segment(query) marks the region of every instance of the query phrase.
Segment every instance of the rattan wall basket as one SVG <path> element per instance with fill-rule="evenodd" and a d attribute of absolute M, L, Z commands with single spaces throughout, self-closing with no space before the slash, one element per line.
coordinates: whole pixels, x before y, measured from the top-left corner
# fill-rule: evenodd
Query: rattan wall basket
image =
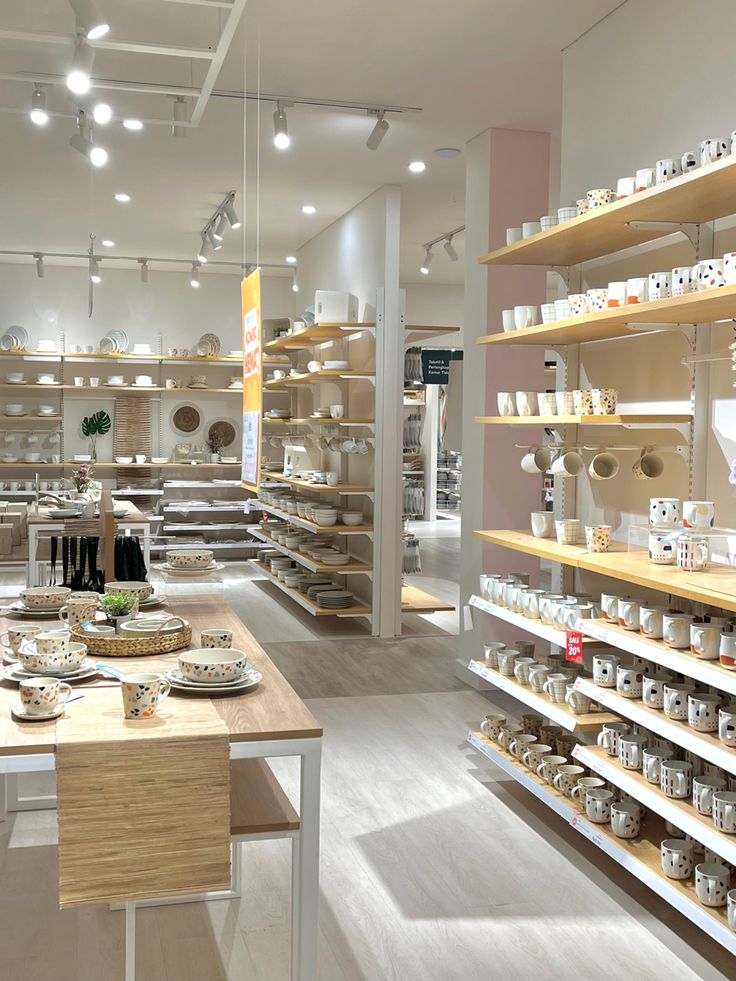
<path fill-rule="evenodd" d="M 192 635 L 191 625 L 186 620 L 181 631 L 166 634 L 155 633 L 137 638 L 118 635 L 95 635 L 84 631 L 78 624 L 71 629 L 72 640 L 86 644 L 90 654 L 108 657 L 137 657 L 149 655 L 163 655 L 185 648 L 191 643 Z"/>

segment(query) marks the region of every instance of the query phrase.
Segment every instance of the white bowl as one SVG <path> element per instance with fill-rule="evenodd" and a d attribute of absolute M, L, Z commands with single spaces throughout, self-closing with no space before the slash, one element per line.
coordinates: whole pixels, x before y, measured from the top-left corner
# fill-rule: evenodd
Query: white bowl
<path fill-rule="evenodd" d="M 15 415 L 22 414 L 25 410 L 24 405 L 20 404 L 7 404 L 5 408 L 5 413 L 9 415 Z"/>
<path fill-rule="evenodd" d="M 325 527 L 335 525 L 337 522 L 337 513 L 330 515 L 322 515 L 314 514 L 314 522 L 319 526 Z"/>
<path fill-rule="evenodd" d="M 87 454 L 75 454 L 73 458 L 74 462 L 78 462 L 80 463 L 87 462 L 91 462 L 91 455 Z"/>
<path fill-rule="evenodd" d="M 121 464 L 127 465 L 132 463 L 133 459 L 132 457 L 124 456 L 119 456 L 115 458 L 116 463 Z"/>
<path fill-rule="evenodd" d="M 131 593 L 137 597 L 139 601 L 147 600 L 153 593 L 153 587 L 150 583 L 142 581 L 117 581 L 105 584 L 105 593 Z"/>
<path fill-rule="evenodd" d="M 357 526 L 362 524 L 363 519 L 363 515 L 350 515 L 342 514 L 342 520 L 343 524 L 347 526 Z"/>
<path fill-rule="evenodd" d="M 24 461 L 28 463 L 33 463 L 41 461 L 41 454 L 36 452 L 30 452 L 24 454 Z"/>
<path fill-rule="evenodd" d="M 168 551 L 166 553 L 166 561 L 172 568 L 183 569 L 203 569 L 209 567 L 213 561 L 214 555 L 213 551 L 205 549 L 183 549 Z"/>
<path fill-rule="evenodd" d="M 216 684 L 225 681 L 232 681 L 242 676 L 247 666 L 247 653 L 234 649 L 191 649 L 179 655 L 178 660 L 181 673 L 187 680 L 203 683 Z"/>
<path fill-rule="evenodd" d="M 25 670 L 36 673 L 53 672 L 62 674 L 76 670 L 81 664 L 87 652 L 87 645 L 82 643 L 70 642 L 67 650 L 43 654 L 37 652 L 32 642 L 22 646 L 18 653 L 18 661 Z"/>
<path fill-rule="evenodd" d="M 154 464 L 164 464 L 169 462 L 169 457 L 152 457 L 150 461 Z"/>

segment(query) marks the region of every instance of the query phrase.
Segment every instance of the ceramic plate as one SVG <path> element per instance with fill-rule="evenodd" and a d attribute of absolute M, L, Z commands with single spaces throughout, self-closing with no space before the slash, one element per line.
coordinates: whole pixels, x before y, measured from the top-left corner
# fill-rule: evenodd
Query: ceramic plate
<path fill-rule="evenodd" d="M 16 601 L 5 608 L 11 613 L 24 617 L 46 619 L 51 618 L 58 619 L 58 610 L 46 610 L 30 609 L 20 601 Z"/>
<path fill-rule="evenodd" d="M 262 675 L 256 671 L 251 671 L 248 675 L 243 677 L 239 683 L 234 685 L 206 684 L 199 685 L 188 682 L 182 682 L 176 677 L 177 671 L 170 671 L 165 673 L 165 677 L 170 683 L 173 690 L 191 693 L 220 694 L 238 694 L 255 687 L 262 681 Z"/>
<path fill-rule="evenodd" d="M 166 562 L 158 566 L 159 571 L 171 576 L 178 576 L 184 578 L 192 578 L 201 575 L 209 575 L 215 572 L 221 571 L 224 567 L 224 563 L 215 563 L 208 568 L 189 570 L 191 569 L 179 569 L 171 567 Z"/>
<path fill-rule="evenodd" d="M 56 674 L 60 680 L 64 680 L 72 684 L 78 682 L 86 680 L 94 676 L 98 673 L 94 662 L 91 658 L 85 658 L 83 664 L 88 666 L 75 672 L 61 673 Z M 22 681 L 28 679 L 41 676 L 43 673 L 37 673 L 27 672 L 16 664 L 7 665 L 2 669 L 0 675 L 4 679 L 13 683 L 18 684 Z M 42 676 L 47 676 L 47 672 Z"/>
<path fill-rule="evenodd" d="M 64 705 L 60 706 L 50 714 L 42 716 L 28 714 L 25 710 L 21 703 L 16 703 L 11 706 L 11 712 L 13 717 L 20 721 L 27 722 L 47 722 L 59 718 L 64 712 Z"/>
<path fill-rule="evenodd" d="M 166 595 L 154 595 L 143 601 L 139 601 L 139 609 L 150 609 L 166 602 Z"/>

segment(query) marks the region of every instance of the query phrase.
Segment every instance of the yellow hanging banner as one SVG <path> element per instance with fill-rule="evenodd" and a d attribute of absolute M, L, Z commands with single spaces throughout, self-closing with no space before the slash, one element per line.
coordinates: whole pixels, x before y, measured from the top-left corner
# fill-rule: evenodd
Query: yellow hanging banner
<path fill-rule="evenodd" d="M 261 306 L 260 270 L 256 269 L 241 282 L 243 371 L 243 432 L 241 482 L 246 489 L 258 493 L 260 480 L 262 393 L 262 331 Z"/>

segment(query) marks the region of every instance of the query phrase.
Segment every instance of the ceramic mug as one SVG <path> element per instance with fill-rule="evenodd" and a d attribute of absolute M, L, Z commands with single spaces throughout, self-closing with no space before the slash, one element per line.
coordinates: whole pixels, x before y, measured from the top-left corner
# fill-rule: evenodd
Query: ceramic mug
<path fill-rule="evenodd" d="M 594 823 L 605 824 L 609 823 L 611 816 L 611 808 L 614 801 L 614 795 L 612 790 L 600 788 L 591 788 L 586 790 L 585 797 L 585 812 L 588 819 Z"/>
<path fill-rule="evenodd" d="M 732 931 L 736 931 L 736 890 L 730 890 L 727 895 L 727 918 L 729 927 Z M 736 152 L 736 144 L 735 149 L 731 152 Z"/>
<path fill-rule="evenodd" d="M 624 697 L 629 698 L 641 698 L 643 689 L 643 676 L 639 669 L 626 665 L 618 665 L 616 675 L 616 691 Z"/>
<path fill-rule="evenodd" d="M 692 790 L 693 766 L 689 761 L 668 759 L 662 761 L 660 767 L 660 783 L 663 793 L 669 798 L 683 799 L 691 796 Z"/>
<path fill-rule="evenodd" d="M 543 324 L 551 323 L 556 319 L 555 314 L 555 305 L 554 302 L 541 304 L 541 316 Z"/>
<path fill-rule="evenodd" d="M 713 795 L 715 792 L 725 790 L 728 782 L 722 777 L 709 775 L 700 775 L 693 778 L 693 806 L 698 813 L 704 816 L 711 816 L 713 808 Z"/>
<path fill-rule="evenodd" d="M 577 216 L 577 211 L 576 207 L 564 206 L 560 208 L 559 207 L 557 212 L 558 216 L 558 223 L 569 221 Z"/>
<path fill-rule="evenodd" d="M 724 863 L 702 863 L 695 866 L 695 889 L 696 895 L 701 904 L 707 907 L 714 908 L 726 906 L 730 887 L 731 875 L 730 869 Z"/>
<path fill-rule="evenodd" d="M 610 203 L 615 199 L 615 194 L 611 188 L 597 188 L 587 191 L 586 197 L 588 202 L 589 209 L 594 209 Z"/>
<path fill-rule="evenodd" d="M 612 802 L 610 811 L 611 829 L 618 838 L 630 839 L 639 836 L 641 825 L 641 808 L 638 803 L 631 801 Z"/>
<path fill-rule="evenodd" d="M 499 414 L 505 417 L 516 416 L 516 401 L 515 394 L 510 392 L 499 392 L 497 396 L 497 402 Z"/>
<path fill-rule="evenodd" d="M 552 752 L 552 748 L 550 745 L 538 742 L 531 743 L 522 755 L 522 763 L 531 770 L 535 771 L 542 761 L 543 757 L 550 755 Z"/>
<path fill-rule="evenodd" d="M 707 538 L 684 534 L 677 538 L 676 564 L 680 568 L 691 572 L 700 571 L 706 568 L 709 558 L 709 543 Z"/>
<path fill-rule="evenodd" d="M 705 166 L 722 158 L 730 153 L 730 141 L 720 138 L 709 138 L 699 143 L 699 150 L 701 166 Z"/>
<path fill-rule="evenodd" d="M 536 663 L 533 657 L 517 657 L 514 664 L 513 675 L 518 683 L 525 686 L 529 686 L 529 669 Z"/>
<path fill-rule="evenodd" d="M 609 723 L 604 723 L 600 732 L 597 737 L 597 745 L 605 749 L 608 756 L 614 757 L 618 757 L 618 751 L 619 739 L 621 735 L 629 733 L 630 727 L 628 723 L 618 722 L 613 722 Z"/>
<path fill-rule="evenodd" d="M 569 674 L 558 672 L 548 674 L 543 686 L 543 692 L 548 695 L 551 701 L 557 703 L 564 703 L 567 695 L 567 686 L 571 679 Z"/>
<path fill-rule="evenodd" d="M 590 697 L 583 692 L 576 689 L 574 684 L 567 685 L 565 703 L 574 715 L 580 715 L 588 714 L 591 710 L 592 701 Z"/>
<path fill-rule="evenodd" d="M 534 537 L 541 538 L 547 538 L 551 537 L 554 531 L 554 517 L 553 512 L 544 511 L 542 512 L 532 512 L 530 517 L 531 519 L 531 529 Z"/>
<path fill-rule="evenodd" d="M 554 301 L 555 316 L 554 320 L 565 320 L 571 318 L 571 309 L 570 304 L 567 298 L 562 298 Z"/>
<path fill-rule="evenodd" d="M 141 673 L 139 674 L 127 674 L 121 684 L 124 713 L 126 719 L 133 720 L 138 720 L 154 716 L 159 703 L 168 696 L 170 689 L 169 683 L 158 674 Z"/>
<path fill-rule="evenodd" d="M 720 624 L 700 623 L 692 623 L 690 627 L 690 652 L 700 660 L 718 660 L 719 656 L 721 637 L 724 631 Z"/>
<path fill-rule="evenodd" d="M 563 764 L 558 769 L 556 774 L 553 779 L 552 784 L 556 790 L 568 798 L 572 798 L 572 793 L 579 780 L 585 774 L 585 768 L 576 764 Z"/>
<path fill-rule="evenodd" d="M 557 415 L 571 415 L 575 414 L 574 395 L 572 391 L 559 391 L 555 393 Z"/>
<path fill-rule="evenodd" d="M 715 506 L 713 502 L 709 501 L 684 501 L 682 507 L 682 522 L 684 527 L 697 530 L 707 530 L 713 527 L 715 515 Z"/>
<path fill-rule="evenodd" d="M 545 215 L 540 218 L 541 231 L 546 231 L 557 225 L 558 221 L 557 215 Z"/>
<path fill-rule="evenodd" d="M 593 480 L 609 480 L 616 476 L 619 470 L 619 460 L 612 452 L 604 451 L 596 454 L 592 459 L 588 468 L 588 473 Z"/>
<path fill-rule="evenodd" d="M 514 308 L 502 310 L 502 323 L 504 332 L 509 332 L 516 329 L 515 315 Z"/>
<path fill-rule="evenodd" d="M 641 770 L 643 766 L 643 755 L 644 751 L 647 746 L 649 737 L 640 733 L 620 733 L 618 739 L 618 751 L 617 755 L 619 763 L 624 769 L 635 770 Z"/>
<path fill-rule="evenodd" d="M 593 399 L 592 390 L 573 390 L 575 415 L 593 415 Z"/>
<path fill-rule="evenodd" d="M 626 289 L 626 304 L 633 304 L 647 302 L 648 298 L 648 279 L 645 277 L 633 277 L 627 280 Z"/>
<path fill-rule="evenodd" d="M 59 612 L 59 618 L 70 626 L 70 627 L 94 620 L 98 607 L 97 594 L 93 594 L 88 593 L 85 598 L 71 596 L 66 605 L 61 608 Z"/>
<path fill-rule="evenodd" d="M 725 284 L 730 285 L 736 284 L 736 252 L 729 252 L 724 254 L 722 258 L 723 262 L 723 271 Z"/>
<path fill-rule="evenodd" d="M 540 610 L 539 606 L 540 600 L 546 591 L 543 589 L 537 589 L 529 588 L 519 594 L 521 605 L 521 614 L 529 618 L 537 620 L 540 619 Z"/>
<path fill-rule="evenodd" d="M 55 630 L 42 630 L 36 634 L 35 639 L 36 650 L 41 654 L 48 654 L 62 652 L 67 650 L 70 640 L 70 635 L 67 629 L 59 629 Z"/>
<path fill-rule="evenodd" d="M 586 544 L 589 551 L 595 553 L 601 553 L 609 551 L 612 528 L 610 525 L 594 525 L 592 526 L 585 526 Z"/>
<path fill-rule="evenodd" d="M 688 649 L 690 645 L 690 625 L 695 622 L 694 616 L 688 614 L 676 613 L 677 614 L 667 613 L 663 615 L 663 637 L 665 644 L 673 648 L 683 650 Z"/>
<path fill-rule="evenodd" d="M 507 246 L 513 245 L 517 242 L 522 240 L 523 234 L 521 227 L 514 227 L 506 229 L 506 240 Z"/>
<path fill-rule="evenodd" d="M 509 743 L 509 753 L 521 762 L 524 754 L 528 750 L 530 746 L 536 743 L 538 737 L 533 734 L 523 732 L 516 735 Z"/>
<path fill-rule="evenodd" d="M 200 635 L 201 645 L 202 648 L 223 648 L 228 649 L 232 647 L 232 630 L 224 628 L 208 628 L 202 630 Z"/>
<path fill-rule="evenodd" d="M 582 316 L 589 312 L 589 298 L 587 293 L 578 293 L 576 294 L 570 294 L 568 298 L 570 305 L 572 316 Z"/>
<path fill-rule="evenodd" d="M 664 685 L 673 681 L 671 675 L 666 672 L 654 672 L 650 674 L 644 674 L 642 688 L 642 701 L 650 708 L 660 710 L 664 709 Z"/>
<path fill-rule="evenodd" d="M 480 726 L 481 732 L 494 741 L 498 741 L 502 726 L 507 722 L 504 716 L 496 714 L 491 714 L 486 716 Z"/>
<path fill-rule="evenodd" d="M 539 319 L 538 312 L 538 308 L 534 305 L 518 305 L 514 307 L 514 320 L 516 329 L 521 329 L 532 326 L 538 323 Z"/>
<path fill-rule="evenodd" d="M 671 293 L 673 297 L 689 294 L 694 288 L 692 267 L 676 267 L 671 270 Z"/>
<path fill-rule="evenodd" d="M 25 679 L 19 685 L 21 703 L 24 710 L 28 715 L 41 716 L 49 715 L 65 704 L 71 695 L 72 689 L 70 685 L 57 679 L 48 677 Z"/>
<path fill-rule="evenodd" d="M 693 846 L 691 842 L 683 838 L 671 838 L 662 841 L 660 848 L 662 872 L 669 878 L 679 880 L 689 879 L 693 871 Z"/>
<path fill-rule="evenodd" d="M 557 414 L 556 399 L 556 393 L 544 391 L 544 392 L 537 393 L 538 411 L 541 416 L 554 416 Z"/>
<path fill-rule="evenodd" d="M 724 633 L 721 638 L 719 653 L 719 661 L 722 666 L 730 670 L 736 669 L 736 633 Z"/>
<path fill-rule="evenodd" d="M 677 557 L 677 540 L 679 536 L 679 532 L 675 531 L 660 532 L 656 531 L 651 531 L 648 537 L 648 552 L 649 560 L 654 563 L 660 565 L 674 565 Z"/>
<path fill-rule="evenodd" d="M 627 299 L 627 281 L 617 281 L 608 283 L 608 295 L 607 304 L 608 308 L 614 308 L 626 305 Z"/>
<path fill-rule="evenodd" d="M 579 527 L 580 523 L 579 519 L 560 519 L 555 521 L 555 525 L 556 537 L 559 544 L 564 544 L 571 545 L 576 543 L 579 535 Z"/>
<path fill-rule="evenodd" d="M 8 628 L 7 632 L 0 637 L 0 642 L 7 647 L 16 655 L 24 642 L 31 640 L 41 632 L 41 627 L 25 625 L 13 625 Z"/>
<path fill-rule="evenodd" d="M 686 151 L 681 158 L 681 168 L 683 173 L 688 173 L 695 169 L 699 166 L 699 155 L 692 151 Z"/>
<path fill-rule="evenodd" d="M 529 674 L 529 683 L 532 690 L 538 693 L 542 693 L 544 689 L 544 684 L 551 671 L 549 665 L 539 664 L 535 664 L 530 667 Z"/>
<path fill-rule="evenodd" d="M 687 700 L 689 695 L 694 692 L 694 685 L 690 683 L 668 682 L 664 686 L 664 698 L 663 709 L 668 718 L 678 721 L 686 721 L 688 717 L 688 704 Z"/>
<path fill-rule="evenodd" d="M 553 475 L 559 477 L 573 477 L 578 476 L 584 467 L 584 462 L 580 454 L 575 451 L 563 451 L 557 457 L 551 465 L 550 470 Z"/>
<path fill-rule="evenodd" d="M 722 700 L 721 696 L 704 693 L 691 693 L 688 697 L 688 726 L 698 732 L 716 732 L 718 728 L 718 715 Z"/>
<path fill-rule="evenodd" d="M 723 790 L 720 790 L 713 793 L 712 800 L 712 817 L 715 827 L 720 831 L 727 834 L 736 834 L 736 792 Z"/>
<path fill-rule="evenodd" d="M 567 757 L 557 754 L 551 754 L 544 757 L 537 768 L 536 773 L 549 784 L 552 785 L 555 777 L 559 771 L 560 766 L 567 765 Z"/>
<path fill-rule="evenodd" d="M 497 655 L 499 650 L 504 650 L 506 645 L 502 642 L 492 642 L 484 644 L 484 660 L 487 666 L 495 670 L 498 670 L 498 664 Z"/>
<path fill-rule="evenodd" d="M 653 187 L 655 182 L 655 173 L 653 168 L 639 168 L 635 174 L 635 181 L 636 191 L 639 192 Z"/>
<path fill-rule="evenodd" d="M 531 416 L 537 414 L 537 393 L 528 391 L 520 391 L 516 393 L 516 408 L 519 416 Z"/>
<path fill-rule="evenodd" d="M 616 198 L 619 199 L 635 193 L 636 187 L 635 177 L 623 177 L 618 179 L 616 191 Z"/>
<path fill-rule="evenodd" d="M 498 669 L 500 674 L 506 677 L 513 677 L 516 658 L 518 657 L 518 651 L 511 649 L 505 649 L 497 653 L 498 665 Z"/>
<path fill-rule="evenodd" d="M 700 291 L 725 286 L 724 268 L 722 259 L 713 258 L 701 260 L 692 267 L 692 278 L 696 289 Z"/>
<path fill-rule="evenodd" d="M 671 274 L 667 271 L 650 273 L 648 277 L 648 298 L 650 302 L 668 298 L 671 296 Z"/>
<path fill-rule="evenodd" d="M 588 290 L 587 293 L 589 299 L 590 312 L 600 312 L 607 309 L 608 295 L 608 288 L 594 288 Z"/>
<path fill-rule="evenodd" d="M 647 782 L 654 784 L 659 784 L 661 777 L 661 766 L 662 762 L 671 758 L 673 754 L 667 750 L 661 749 L 654 747 L 648 747 L 643 750 L 642 765 L 642 773 Z"/>
<path fill-rule="evenodd" d="M 508 752 L 510 744 L 518 735 L 522 734 L 522 728 L 520 725 L 513 723 L 504 723 L 500 729 L 498 739 L 499 744 L 504 750 Z"/>
<path fill-rule="evenodd" d="M 618 618 L 618 604 L 621 599 L 627 599 L 630 597 L 624 597 L 614 594 L 609 594 L 605 592 L 601 594 L 601 614 L 603 619 L 611 622 L 616 623 Z"/>
<path fill-rule="evenodd" d="M 640 612 L 641 606 L 639 602 L 628 598 L 618 600 L 618 624 L 626 630 L 635 631 L 639 631 L 640 627 Z"/>
<path fill-rule="evenodd" d="M 570 795 L 573 801 L 576 801 L 583 811 L 585 808 L 585 798 L 589 789 L 605 789 L 607 783 L 602 778 L 594 777 L 586 777 L 584 776 L 579 778 Z"/>
<path fill-rule="evenodd" d="M 651 639 L 661 639 L 663 634 L 663 615 L 668 612 L 667 608 L 650 605 L 641 605 L 639 617 L 640 621 L 640 634 Z"/>
<path fill-rule="evenodd" d="M 541 221 L 527 221 L 522 223 L 522 236 L 524 239 L 541 232 Z"/>
<path fill-rule="evenodd" d="M 656 184 L 662 184 L 677 177 L 682 173 L 681 162 L 673 158 L 664 158 L 657 161 L 655 169 Z"/>
<path fill-rule="evenodd" d="M 526 473 L 535 474 L 544 473 L 550 468 L 552 461 L 552 453 L 548 447 L 532 447 L 524 456 L 521 461 L 521 467 Z"/>
<path fill-rule="evenodd" d="M 616 683 L 616 670 L 620 662 L 620 658 L 617 654 L 609 653 L 602 653 L 593 655 L 593 680 L 596 685 L 607 688 L 614 688 Z"/>
<path fill-rule="evenodd" d="M 726 708 L 722 707 L 719 711 L 718 738 L 725 745 L 731 747 L 736 747 L 736 709 Z"/>

